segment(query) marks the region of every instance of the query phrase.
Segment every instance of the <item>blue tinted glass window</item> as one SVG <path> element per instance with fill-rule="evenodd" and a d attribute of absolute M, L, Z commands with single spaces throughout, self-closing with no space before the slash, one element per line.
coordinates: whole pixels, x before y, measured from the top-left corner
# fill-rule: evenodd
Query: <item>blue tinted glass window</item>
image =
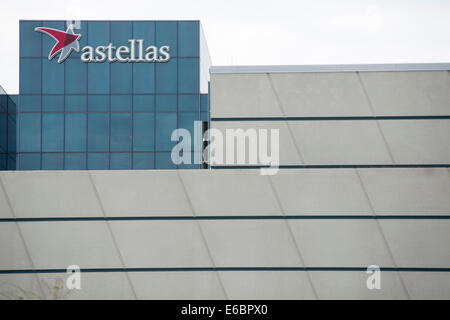
<path fill-rule="evenodd" d="M 177 59 L 171 58 L 168 62 L 162 63 L 156 63 L 156 93 L 177 93 Z"/>
<path fill-rule="evenodd" d="M 87 124 L 87 115 L 78 113 L 70 114 L 66 114 L 65 135 L 65 152 L 86 152 L 86 136 L 87 132 L 86 128 Z"/>
<path fill-rule="evenodd" d="M 135 63 L 133 67 L 134 68 L 133 81 L 134 93 L 154 93 L 155 89 L 155 67 L 154 63 Z"/>
<path fill-rule="evenodd" d="M 7 154 L 4 153 L 0 153 L 0 170 L 6 170 L 7 166 Z"/>
<path fill-rule="evenodd" d="M 87 156 L 88 162 L 88 170 L 105 170 L 109 168 L 109 158 L 108 153 L 88 153 L 88 158 Z"/>
<path fill-rule="evenodd" d="M 173 131 L 177 128 L 177 113 L 156 113 L 156 151 L 170 151 L 176 143 L 171 141 L 171 135 Z"/>
<path fill-rule="evenodd" d="M 194 94 L 192 95 L 178 95 L 178 110 L 181 111 L 198 111 L 199 109 L 199 95 Z"/>
<path fill-rule="evenodd" d="M 109 112 L 109 96 L 107 95 L 88 95 L 88 111 L 91 112 Z"/>
<path fill-rule="evenodd" d="M 16 115 L 11 113 L 8 117 L 8 152 L 14 153 L 17 151 L 16 148 L 16 138 L 17 134 Z"/>
<path fill-rule="evenodd" d="M 53 94 L 64 93 L 64 64 L 60 64 L 55 61 L 50 61 L 47 59 L 42 59 L 42 92 L 45 94 Z"/>
<path fill-rule="evenodd" d="M 87 91 L 87 84 L 88 82 L 86 77 L 87 75 L 87 64 L 82 62 L 79 58 L 75 58 L 71 59 L 67 59 L 65 62 L 65 92 L 69 94 L 73 93 L 74 94 L 85 94 Z"/>
<path fill-rule="evenodd" d="M 156 95 L 156 111 L 176 111 L 177 109 L 177 96 L 175 95 Z"/>
<path fill-rule="evenodd" d="M 136 21 L 134 22 L 133 23 L 133 38 L 136 39 L 143 39 L 144 41 L 144 47 L 146 47 L 155 43 L 155 22 L 140 21 Z"/>
<path fill-rule="evenodd" d="M 209 110 L 209 95 L 207 94 L 201 94 L 200 99 L 201 97 L 201 111 L 204 112 L 208 112 Z"/>
<path fill-rule="evenodd" d="M 201 120 L 204 121 L 209 121 L 208 113 L 206 112 L 201 112 Z"/>
<path fill-rule="evenodd" d="M 42 152 L 59 152 L 63 151 L 64 147 L 64 113 L 44 113 L 42 116 Z"/>
<path fill-rule="evenodd" d="M 6 170 L 17 170 L 16 166 L 16 162 L 17 156 L 16 154 L 7 154 L 6 156 L 7 160 L 7 164 Z"/>
<path fill-rule="evenodd" d="M 68 170 L 82 170 L 86 169 L 86 154 L 84 153 L 65 153 L 65 169 Z"/>
<path fill-rule="evenodd" d="M 131 113 L 119 113 L 117 114 L 111 114 L 111 151 L 131 151 L 131 139 L 132 135 L 131 122 Z"/>
<path fill-rule="evenodd" d="M 109 151 L 109 114 L 88 114 L 88 152 L 105 152 Z"/>
<path fill-rule="evenodd" d="M 155 156 L 156 163 L 155 167 L 158 169 L 174 169 L 177 167 L 176 166 L 171 159 L 171 152 L 157 152 Z"/>
<path fill-rule="evenodd" d="M 7 96 L 6 94 L 5 94 L 0 94 L 0 110 L 3 112 L 7 111 L 7 106 L 8 104 L 7 99 L 8 101 Z"/>
<path fill-rule="evenodd" d="M 111 112 L 130 112 L 131 110 L 132 96 L 130 95 L 111 95 Z"/>
<path fill-rule="evenodd" d="M 178 42 L 179 46 L 178 51 L 178 56 L 183 57 L 199 57 L 199 21 L 182 21 L 178 23 Z"/>
<path fill-rule="evenodd" d="M 46 34 L 42 34 L 42 57 L 47 58 L 49 55 L 52 49 L 56 43 L 56 40 L 52 37 Z M 43 27 L 46 27 L 60 30 L 65 32 L 66 31 L 65 24 L 63 21 L 43 21 Z M 59 53 L 53 57 L 53 60 L 57 60 L 59 56 Z"/>
<path fill-rule="evenodd" d="M 43 95 L 42 98 L 42 111 L 45 112 L 64 112 L 64 96 L 62 95 Z"/>
<path fill-rule="evenodd" d="M 4 153 L 7 152 L 7 132 L 8 134 L 7 127 L 7 121 L 8 121 L 6 112 L 1 112 L 0 115 L 0 152 Z"/>
<path fill-rule="evenodd" d="M 41 110 L 41 96 L 39 95 L 28 96 L 26 95 L 21 95 L 20 98 L 20 112 L 40 112 Z"/>
<path fill-rule="evenodd" d="M 66 95 L 65 98 L 65 111 L 68 112 L 86 112 L 87 96 L 83 95 Z"/>
<path fill-rule="evenodd" d="M 179 58 L 178 61 L 178 89 L 180 93 L 199 93 L 199 58 Z"/>
<path fill-rule="evenodd" d="M 41 41 L 42 33 L 34 30 L 37 27 L 42 27 L 42 21 L 20 21 L 20 57 L 41 57 Z"/>
<path fill-rule="evenodd" d="M 154 139 L 155 135 L 154 118 L 154 113 L 135 113 L 133 119 L 133 125 L 134 129 L 133 134 L 133 151 L 154 151 Z"/>
<path fill-rule="evenodd" d="M 170 53 L 171 57 L 177 57 L 177 22 L 165 22 L 156 22 L 156 44 L 158 47 L 167 45 L 170 46 Z"/>
<path fill-rule="evenodd" d="M 43 153 L 42 156 L 42 170 L 62 170 L 63 168 L 63 154 L 61 153 Z"/>
<path fill-rule="evenodd" d="M 110 156 L 111 157 L 110 162 L 110 169 L 117 170 L 122 170 L 131 169 L 131 154 L 129 153 L 111 153 Z"/>
<path fill-rule="evenodd" d="M 108 22 L 94 21 L 89 21 L 88 24 L 88 42 L 90 46 L 92 46 L 96 47 L 101 45 L 105 46 L 108 45 L 110 37 L 109 34 L 109 29 L 110 27 Z"/>
<path fill-rule="evenodd" d="M 19 170 L 40 170 L 40 153 L 22 153 L 18 155 L 19 165 Z"/>
<path fill-rule="evenodd" d="M 133 98 L 133 108 L 134 112 L 149 112 L 154 111 L 154 106 L 155 102 L 154 95 L 134 95 Z"/>
<path fill-rule="evenodd" d="M 109 93 L 109 63 L 88 63 L 88 93 L 95 94 L 104 94 Z"/>
<path fill-rule="evenodd" d="M 133 156 L 133 169 L 153 169 L 154 167 L 154 154 L 152 153 L 134 153 Z"/>
<path fill-rule="evenodd" d="M 30 59 L 20 59 L 20 94 L 41 94 L 41 79 L 42 75 L 41 70 L 41 59 L 34 59 L 28 58 Z"/>
<path fill-rule="evenodd" d="M 24 113 L 19 115 L 20 119 L 20 123 L 19 126 L 20 130 L 19 135 L 19 146 L 21 152 L 40 152 L 41 132 L 41 114 Z"/>
<path fill-rule="evenodd" d="M 127 40 L 132 38 L 132 23 L 128 21 L 113 21 L 115 22 L 111 22 L 111 42 L 117 47 L 123 45 L 128 46 L 129 44 Z"/>
<path fill-rule="evenodd" d="M 117 62 L 111 64 L 111 93 L 132 93 L 132 63 L 121 63 Z"/>

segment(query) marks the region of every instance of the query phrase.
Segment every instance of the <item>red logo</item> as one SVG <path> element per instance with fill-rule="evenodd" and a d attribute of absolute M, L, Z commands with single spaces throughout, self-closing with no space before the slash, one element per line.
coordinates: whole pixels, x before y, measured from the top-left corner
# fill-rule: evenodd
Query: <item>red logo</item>
<path fill-rule="evenodd" d="M 61 52 L 60 57 L 59 55 L 58 63 L 62 63 L 70 54 L 72 50 L 79 52 L 80 49 L 78 41 L 82 36 L 79 34 L 74 34 L 72 27 L 73 26 L 69 26 L 66 32 L 59 30 L 51 28 L 43 27 L 39 27 L 35 28 L 35 31 L 41 32 L 46 34 L 50 36 L 57 41 L 57 42 L 52 49 L 48 57 L 50 61 L 57 53 Z"/>

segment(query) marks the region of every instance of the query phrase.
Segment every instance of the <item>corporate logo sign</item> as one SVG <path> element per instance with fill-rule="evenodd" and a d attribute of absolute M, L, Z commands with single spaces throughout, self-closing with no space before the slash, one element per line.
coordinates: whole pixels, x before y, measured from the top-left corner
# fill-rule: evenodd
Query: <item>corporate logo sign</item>
<path fill-rule="evenodd" d="M 167 45 L 159 47 L 152 45 L 145 48 L 143 39 L 128 39 L 129 46 L 116 46 L 112 43 L 102 46 L 92 47 L 94 46 L 86 46 L 81 49 L 81 60 L 86 63 L 101 63 L 107 61 L 111 63 L 116 62 L 126 63 L 143 62 L 148 62 L 152 63 L 161 62 L 166 62 L 170 60 L 170 46 Z M 72 51 L 79 52 L 80 46 L 78 41 L 81 37 L 81 34 L 75 34 L 73 30 L 73 26 L 70 24 L 66 31 L 58 30 L 53 28 L 41 27 L 35 28 L 35 31 L 41 32 L 48 35 L 54 39 L 56 43 L 49 54 L 48 59 L 51 60 L 59 53 L 58 63 L 64 62 L 69 56 Z"/>

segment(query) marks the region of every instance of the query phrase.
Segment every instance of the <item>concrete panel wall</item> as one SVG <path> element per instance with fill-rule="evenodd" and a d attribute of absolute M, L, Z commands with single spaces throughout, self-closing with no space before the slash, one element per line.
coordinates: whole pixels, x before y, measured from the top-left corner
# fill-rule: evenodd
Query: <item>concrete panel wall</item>
<path fill-rule="evenodd" d="M 450 101 L 450 79 L 448 71 L 405 71 L 403 72 L 340 72 L 252 73 L 212 73 L 211 78 L 211 118 L 229 117 L 309 117 L 332 116 L 433 115 L 449 115 Z"/>
<path fill-rule="evenodd" d="M 0 292 L 10 296 L 18 295 L 16 286 L 47 297 L 46 287 L 66 279 L 65 268 L 73 263 L 82 267 L 82 290 L 69 292 L 66 298 L 163 299 L 187 298 L 234 299 L 261 298 L 266 299 L 414 298 L 450 298 L 448 287 L 450 257 L 447 245 L 450 241 L 450 222 L 447 218 L 450 207 L 450 172 L 445 168 L 376 169 L 355 169 L 284 169 L 274 176 L 261 176 L 258 170 L 219 170 L 147 171 L 137 177 L 134 171 L 76 172 L 61 176 L 75 194 L 87 189 L 95 208 L 119 207 L 133 210 L 101 211 L 102 217 L 93 216 L 84 210 L 82 201 L 66 210 L 53 211 L 63 193 L 55 193 L 52 186 L 40 191 L 43 195 L 53 191 L 55 198 L 50 197 L 34 212 L 31 205 L 24 209 L 22 202 L 32 199 L 37 190 L 25 187 L 18 197 L 8 197 L 15 185 L 33 180 L 36 185 L 46 186 L 46 181 L 59 175 L 55 172 L 8 172 L 0 174 L 1 193 L 13 216 L 0 219 Z M 367 266 L 374 264 L 387 269 L 382 272 L 382 290 L 368 290 L 365 286 Z M 142 190 L 155 181 L 162 181 L 161 188 L 166 191 L 175 190 L 176 200 L 169 196 L 151 197 L 151 207 Z M 187 203 L 188 211 L 147 210 L 151 208 L 164 208 L 167 201 L 181 202 L 179 210 Z M 140 190 L 142 196 L 132 196 L 130 190 Z M 109 186 L 105 192 L 98 191 Z"/>

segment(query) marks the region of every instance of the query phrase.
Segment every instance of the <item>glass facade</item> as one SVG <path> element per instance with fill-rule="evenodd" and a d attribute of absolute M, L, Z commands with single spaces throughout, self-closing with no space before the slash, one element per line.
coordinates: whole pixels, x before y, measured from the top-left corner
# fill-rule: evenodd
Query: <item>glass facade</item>
<path fill-rule="evenodd" d="M 17 128 L 16 124 L 17 108 L 17 103 L 18 95 L 7 95 L 5 91 L 0 87 L 0 170 L 15 170 L 16 166 L 16 136 Z"/>
<path fill-rule="evenodd" d="M 209 96 L 201 77 L 201 48 L 201 29 L 199 21 L 81 21 L 80 28 L 74 30 L 75 34 L 82 34 L 79 40 L 80 52 L 73 51 L 63 63 L 57 63 L 57 57 L 48 60 L 49 54 L 56 41 L 48 35 L 34 31 L 38 26 L 66 31 L 66 21 L 20 21 L 20 91 L 17 115 L 17 170 L 137 169 L 200 168 L 202 164 L 184 164 L 177 166 L 171 160 L 171 151 L 177 142 L 170 139 L 175 128 L 187 128 L 194 139 L 194 121 L 209 121 Z M 142 39 L 145 46 L 170 46 L 170 59 L 166 62 L 114 62 L 88 63 L 81 60 L 82 48 L 86 46 L 106 46 L 111 42 L 115 47 L 130 46 L 129 39 Z M 192 153 L 201 153 L 201 141 L 192 141 Z M 209 62 L 209 56 L 204 59 Z"/>

